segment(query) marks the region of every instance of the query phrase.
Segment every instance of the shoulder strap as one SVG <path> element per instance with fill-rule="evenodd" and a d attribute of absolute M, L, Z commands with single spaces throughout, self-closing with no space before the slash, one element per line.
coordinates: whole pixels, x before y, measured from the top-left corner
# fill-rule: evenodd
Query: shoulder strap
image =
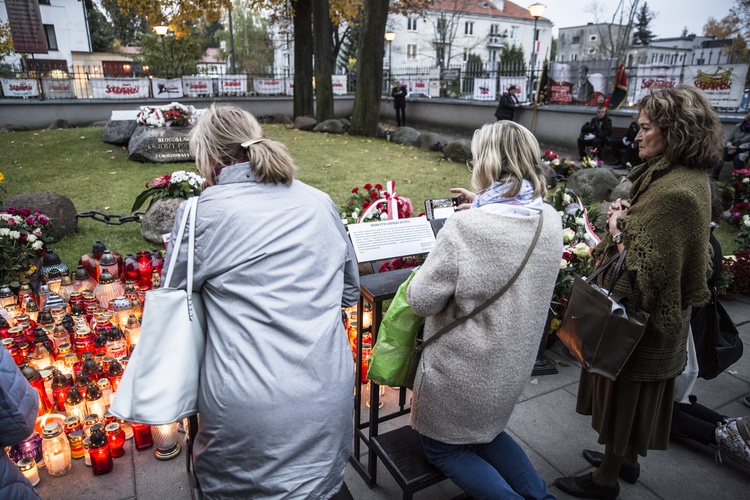
<path fill-rule="evenodd" d="M 543 211 L 540 211 L 539 220 L 535 234 L 523 260 L 516 272 L 504 286 L 500 290 L 481 305 L 467 315 L 457 319 L 450 323 L 416 347 L 417 352 L 423 350 L 427 345 L 436 340 L 445 333 L 468 320 L 485 309 L 508 290 L 516 280 L 525 267 L 537 243 L 541 233 L 543 225 Z"/>
<path fill-rule="evenodd" d="M 182 240 L 186 229 L 188 229 L 188 251 L 187 274 L 187 292 L 189 297 L 192 293 L 193 270 L 194 258 L 195 216 L 196 213 L 198 197 L 192 197 L 187 200 L 185 209 L 183 213 L 178 232 L 175 241 L 169 241 L 173 245 L 170 259 L 168 266 L 167 273 L 162 286 L 166 288 L 169 287 L 173 271 L 180 249 Z"/>

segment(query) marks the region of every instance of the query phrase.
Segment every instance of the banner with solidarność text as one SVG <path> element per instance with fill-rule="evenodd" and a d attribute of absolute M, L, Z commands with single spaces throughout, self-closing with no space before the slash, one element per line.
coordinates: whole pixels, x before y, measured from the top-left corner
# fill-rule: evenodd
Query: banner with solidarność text
<path fill-rule="evenodd" d="M 127 99 L 149 98 L 149 78 L 91 78 L 90 82 L 93 98 Z"/>

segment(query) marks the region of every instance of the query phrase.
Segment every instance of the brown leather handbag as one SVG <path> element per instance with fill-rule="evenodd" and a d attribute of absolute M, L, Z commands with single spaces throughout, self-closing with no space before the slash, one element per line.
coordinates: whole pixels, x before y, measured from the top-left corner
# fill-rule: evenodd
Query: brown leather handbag
<path fill-rule="evenodd" d="M 587 371 L 615 380 L 637 345 L 644 333 L 649 315 L 629 302 L 627 298 L 615 292 L 604 290 L 594 284 L 596 278 L 612 266 L 616 265 L 610 283 L 610 290 L 614 289 L 617 281 L 622 274 L 622 267 L 627 250 L 621 254 L 616 255 L 601 265 L 587 278 L 575 277 L 563 318 L 557 336 Z"/>

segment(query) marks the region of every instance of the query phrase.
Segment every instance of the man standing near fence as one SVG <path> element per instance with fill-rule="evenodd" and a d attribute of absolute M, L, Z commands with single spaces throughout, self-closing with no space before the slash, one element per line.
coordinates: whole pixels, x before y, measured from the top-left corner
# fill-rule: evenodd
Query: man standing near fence
<path fill-rule="evenodd" d="M 396 117 L 398 127 L 406 126 L 405 113 L 405 99 L 407 92 L 406 86 L 397 81 L 393 89 L 391 94 L 394 99 L 394 106 Z"/>
<path fill-rule="evenodd" d="M 502 94 L 497 108 L 495 114 L 497 120 L 513 120 L 515 108 L 519 107 L 520 105 L 515 95 L 519 92 L 517 87 L 514 85 L 510 85 L 505 93 Z"/>

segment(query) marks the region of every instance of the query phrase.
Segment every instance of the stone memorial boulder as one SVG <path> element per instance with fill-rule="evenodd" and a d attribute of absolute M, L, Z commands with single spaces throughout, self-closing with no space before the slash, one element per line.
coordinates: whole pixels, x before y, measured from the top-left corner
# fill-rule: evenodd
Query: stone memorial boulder
<path fill-rule="evenodd" d="M 190 127 L 168 127 L 156 128 L 141 126 L 137 126 L 135 131 L 131 137 L 128 146 L 129 159 L 142 162 L 161 163 L 188 162 L 196 161 L 189 150 L 189 137 Z"/>
<path fill-rule="evenodd" d="M 556 186 L 558 181 L 557 178 L 557 172 L 552 167 L 548 165 L 542 164 L 542 168 L 544 172 L 545 177 L 547 186 L 554 187 Z"/>
<path fill-rule="evenodd" d="M 312 131 L 318 123 L 318 122 L 315 118 L 306 116 L 299 116 L 293 121 L 294 128 L 304 131 Z"/>
<path fill-rule="evenodd" d="M 64 237 L 74 233 L 77 229 L 77 224 L 78 220 L 76 216 L 77 212 L 76 208 L 72 201 L 67 197 L 53 192 L 45 192 L 43 193 L 27 193 L 8 197 L 3 203 L 4 207 L 13 206 L 17 208 L 26 208 L 30 209 L 32 213 L 36 210 L 42 211 L 46 216 L 50 218 L 50 224 L 47 233 L 54 241 L 58 241 Z"/>
<path fill-rule="evenodd" d="M 287 115 L 282 113 L 275 113 L 271 115 L 272 121 L 273 119 L 272 123 L 279 124 L 288 124 L 292 123 L 292 122 L 291 118 Z"/>
<path fill-rule="evenodd" d="M 339 120 L 335 119 L 330 119 L 319 123 L 314 127 L 313 132 L 322 132 L 336 134 L 341 134 L 345 133 L 344 125 Z"/>
<path fill-rule="evenodd" d="M 448 142 L 445 138 L 437 134 L 429 132 L 425 132 L 420 134 L 417 140 L 415 145 L 420 149 L 428 151 L 441 151 Z"/>
<path fill-rule="evenodd" d="M 415 146 L 418 138 L 420 134 L 416 129 L 409 127 L 398 127 L 391 135 L 391 141 L 395 143 L 410 146 Z"/>
<path fill-rule="evenodd" d="M 464 162 L 472 159 L 471 146 L 470 140 L 462 139 L 449 142 L 443 149 L 443 152 L 446 159 L 455 162 Z"/>
<path fill-rule="evenodd" d="M 624 179 L 613 189 L 609 197 L 609 201 L 614 201 L 619 198 L 622 199 L 628 199 L 630 190 L 632 183 L 628 180 Z"/>
<path fill-rule="evenodd" d="M 580 196 L 587 194 L 596 200 L 608 200 L 613 189 L 619 184 L 620 180 L 618 176 L 608 168 L 586 168 L 577 171 L 570 175 L 566 186 Z"/>
<path fill-rule="evenodd" d="M 141 220 L 141 236 L 146 240 L 152 243 L 158 244 L 163 243 L 162 234 L 171 233 L 177 211 L 181 203 L 186 200 L 183 198 L 164 198 L 153 202 L 144 215 Z"/>
<path fill-rule="evenodd" d="M 134 120 L 111 120 L 106 122 L 102 130 L 102 141 L 109 144 L 118 145 L 127 145 L 136 129 L 138 125 Z"/>

